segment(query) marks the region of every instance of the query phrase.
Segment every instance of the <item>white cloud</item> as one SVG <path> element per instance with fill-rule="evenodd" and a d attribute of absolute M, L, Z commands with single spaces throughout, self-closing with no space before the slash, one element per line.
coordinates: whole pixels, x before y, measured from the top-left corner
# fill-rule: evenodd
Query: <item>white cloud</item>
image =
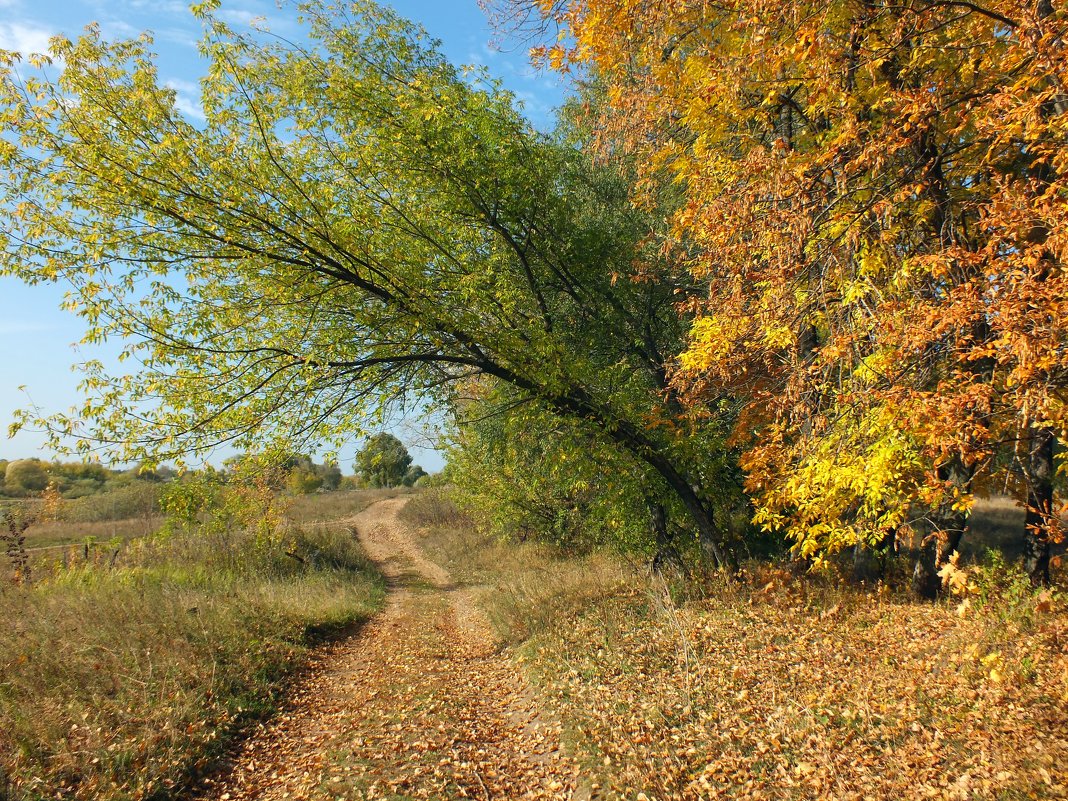
<path fill-rule="evenodd" d="M 200 86 L 198 82 L 194 81 L 174 78 L 170 78 L 165 82 L 165 86 L 177 90 L 175 91 L 190 93 L 199 95 L 200 90 Z"/>
<path fill-rule="evenodd" d="M 198 32 L 187 29 L 173 27 L 156 29 L 155 33 L 158 39 L 185 47 L 196 48 L 200 40 Z"/>
<path fill-rule="evenodd" d="M 284 34 L 294 30 L 295 20 L 292 14 L 278 14 L 279 5 L 261 0 L 238 0 L 238 2 L 230 3 L 214 12 L 214 16 L 233 26 L 238 30 L 251 28 L 263 32 L 272 32 L 276 34 Z"/>
<path fill-rule="evenodd" d="M 217 16 L 224 21 L 233 25 L 242 26 L 249 26 L 256 20 L 264 17 L 249 10 L 225 8 L 216 12 Z"/>
<path fill-rule="evenodd" d="M 21 22 L 0 22 L 0 49 L 19 52 L 24 58 L 33 53 L 47 53 L 49 41 L 55 32 L 31 23 Z"/>
<path fill-rule="evenodd" d="M 172 89 L 176 92 L 175 107 L 183 114 L 190 118 L 202 121 L 206 119 L 203 109 L 200 103 L 200 87 L 196 82 L 178 79 L 170 79 L 165 82 L 165 86 Z"/>
<path fill-rule="evenodd" d="M 100 25 L 103 37 L 107 40 L 130 39 L 136 38 L 141 32 L 141 30 L 123 21 L 117 20 L 108 20 Z"/>
<path fill-rule="evenodd" d="M 146 9 L 157 14 L 164 13 L 174 15 L 186 16 L 189 15 L 189 3 L 184 0 L 131 0 L 128 4 L 131 8 L 142 10 Z"/>

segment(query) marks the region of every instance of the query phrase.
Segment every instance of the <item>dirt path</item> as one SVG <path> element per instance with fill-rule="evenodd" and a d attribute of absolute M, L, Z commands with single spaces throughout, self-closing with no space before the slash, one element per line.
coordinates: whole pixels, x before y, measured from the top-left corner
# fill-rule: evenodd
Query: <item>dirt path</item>
<path fill-rule="evenodd" d="M 422 555 L 414 533 L 396 517 L 406 499 L 382 500 L 347 522 L 390 582 L 386 608 L 356 635 L 324 649 L 280 715 L 255 731 L 234 757 L 230 771 L 214 780 L 197 798 L 226 801 L 352 799 L 575 799 L 575 765 L 560 752 L 557 728 L 545 723 L 516 669 L 494 649 L 488 624 L 465 590 L 453 587 L 445 570 Z"/>

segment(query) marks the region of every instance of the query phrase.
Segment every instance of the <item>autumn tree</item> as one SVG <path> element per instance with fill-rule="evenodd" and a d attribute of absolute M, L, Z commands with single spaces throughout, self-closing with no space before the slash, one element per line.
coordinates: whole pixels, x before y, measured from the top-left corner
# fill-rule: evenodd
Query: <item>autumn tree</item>
<path fill-rule="evenodd" d="M 489 80 L 458 75 L 418 30 L 384 10 L 361 2 L 354 9 L 303 7 L 308 36 L 299 46 L 268 35 L 235 33 L 202 5 L 208 73 L 202 85 L 205 120 L 195 126 L 176 110 L 174 91 L 160 85 L 147 38 L 109 44 L 93 28 L 77 41 L 53 40 L 50 55 L 64 65 L 55 79 L 5 58 L 0 141 L 3 271 L 31 281 L 60 280 L 72 284 L 72 304 L 87 320 L 89 341 L 118 335 L 142 369 L 134 376 L 109 376 L 91 364 L 86 380 L 90 400 L 74 415 L 51 418 L 58 434 L 90 433 L 128 459 L 196 453 L 223 440 L 241 447 L 276 437 L 308 443 L 344 441 L 384 412 L 417 398 L 447 401 L 454 383 L 477 375 L 501 382 L 553 413 L 595 431 L 652 469 L 676 497 L 711 552 L 722 560 L 721 538 L 702 461 L 693 457 L 686 417 L 668 397 L 666 365 L 685 328 L 673 306 L 679 286 L 634 278 L 664 265 L 666 256 L 646 246 L 647 222 L 630 207 L 619 177 L 594 171 L 578 150 L 532 131 L 507 94 Z"/>
<path fill-rule="evenodd" d="M 915 583 L 924 595 L 937 590 L 936 572 L 960 539 L 977 482 L 996 475 L 1016 485 L 1028 511 L 1028 570 L 1036 581 L 1048 580 L 1048 542 L 1059 535 L 1052 501 L 1053 441 L 1064 434 L 1065 305 L 1063 202 L 1065 18 L 1048 3 L 733 3 L 635 3 L 631 0 L 577 0 L 539 5 L 574 37 L 541 50 L 550 63 L 586 65 L 606 86 L 607 107 L 598 118 L 603 150 L 638 154 L 643 172 L 634 198 L 667 181 L 683 186 L 687 201 L 674 218 L 674 236 L 708 298 L 694 305 L 696 318 L 675 379 L 696 404 L 727 392 L 747 400 L 735 434 L 750 443 L 744 462 L 761 524 L 788 532 L 802 555 L 814 557 L 913 528 L 925 541 Z"/>

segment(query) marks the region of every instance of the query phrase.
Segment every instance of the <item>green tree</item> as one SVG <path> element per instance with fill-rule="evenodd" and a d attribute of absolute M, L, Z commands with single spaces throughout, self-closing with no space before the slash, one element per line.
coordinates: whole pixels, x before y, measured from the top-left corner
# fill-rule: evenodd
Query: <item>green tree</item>
<path fill-rule="evenodd" d="M 424 469 L 418 465 L 412 465 L 406 472 L 402 482 L 404 486 L 413 487 L 422 478 L 428 475 Z"/>
<path fill-rule="evenodd" d="M 323 478 L 314 471 L 302 466 L 298 466 L 290 470 L 286 479 L 286 487 L 293 494 L 297 495 L 310 494 L 321 488 L 323 484 Z"/>
<path fill-rule="evenodd" d="M 44 464 L 36 459 L 27 459 L 12 462 L 8 464 L 4 480 L 5 489 L 10 493 L 24 494 L 43 491 L 49 485 L 49 477 Z"/>
<path fill-rule="evenodd" d="M 371 437 L 357 455 L 354 467 L 365 483 L 373 487 L 394 487 L 407 485 L 406 480 L 412 468 L 412 458 L 401 441 L 392 435 L 382 432 Z"/>
<path fill-rule="evenodd" d="M 581 425 L 564 421 L 547 411 L 528 404 L 514 406 L 508 388 L 501 387 L 486 394 L 466 409 L 468 419 L 452 433 L 447 469 L 461 505 L 494 534 L 521 539 L 535 537 L 566 546 L 583 546 L 606 542 L 638 549 L 647 543 L 647 500 L 657 493 L 656 479 L 639 462 L 592 438 Z"/>
<path fill-rule="evenodd" d="M 245 448 L 270 439 L 340 444 L 397 403 L 455 400 L 464 381 L 490 379 L 645 464 L 675 497 L 718 560 L 722 537 L 712 509 L 717 483 L 708 446 L 674 396 L 667 375 L 688 324 L 676 312 L 693 287 L 658 248 L 647 247 L 650 216 L 629 204 L 626 177 L 591 164 L 574 144 L 535 133 L 514 107 L 512 97 L 484 77 L 459 75 L 417 30 L 384 9 L 360 2 L 354 11 L 306 5 L 307 41 L 297 46 L 274 36 L 235 33 L 204 9 L 208 74 L 202 85 L 205 121 L 194 126 L 176 109 L 174 91 L 160 85 L 147 38 L 108 45 L 93 29 L 77 41 L 53 40 L 52 56 L 65 62 L 55 82 L 27 75 L 9 58 L 0 78 L 0 271 L 35 281 L 64 280 L 73 286 L 71 302 L 88 322 L 87 340 L 123 336 L 137 375 L 109 376 L 98 363 L 88 365 L 85 417 L 122 460 L 194 456 L 224 440 Z M 58 438 L 81 432 L 80 421 L 60 416 L 45 422 Z"/>
<path fill-rule="evenodd" d="M 337 462 L 327 461 L 320 465 L 316 465 L 315 468 L 317 474 L 321 480 L 321 488 L 327 491 L 336 491 L 340 486 L 342 478 L 342 472 Z"/>

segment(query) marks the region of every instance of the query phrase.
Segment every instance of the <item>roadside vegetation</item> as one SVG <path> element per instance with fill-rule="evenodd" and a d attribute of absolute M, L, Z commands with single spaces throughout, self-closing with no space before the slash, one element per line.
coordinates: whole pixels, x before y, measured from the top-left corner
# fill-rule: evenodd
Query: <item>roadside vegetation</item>
<path fill-rule="evenodd" d="M 647 565 L 601 549 L 584 554 L 534 541 L 515 543 L 482 532 L 439 494 L 414 497 L 402 514 L 425 530 L 424 545 L 460 582 L 482 587 L 480 598 L 498 633 L 561 722 L 600 798 L 700 799 L 721 797 L 761 799 L 1060 798 L 1068 791 L 1068 731 L 1062 711 L 1068 700 L 1068 618 L 1061 595 L 1034 591 L 1020 566 L 1007 564 L 995 549 L 953 578 L 959 591 L 937 605 L 916 602 L 902 585 L 853 586 L 831 569 L 808 575 L 787 561 L 752 561 L 730 577 L 716 573 L 671 579 L 649 572 Z M 904 561 L 890 573 L 906 574 Z"/>
<path fill-rule="evenodd" d="M 152 534 L 91 549 L 78 544 L 35 559 L 30 574 L 17 583 L 7 575 L 0 586 L 0 614 L 6 622 L 0 634 L 0 786 L 16 799 L 62 798 L 104 800 L 172 797 L 217 758 L 246 724 L 270 712 L 292 673 L 302 667 L 313 645 L 365 621 L 380 605 L 383 585 L 351 534 L 340 524 L 303 525 L 288 520 L 285 498 L 246 482 L 214 487 L 209 481 L 181 484 L 185 498 L 197 497 L 197 514 L 184 518 L 175 499 L 163 500 L 161 526 Z M 344 492 L 346 513 L 354 513 L 379 498 L 379 493 Z M 318 514 L 308 507 L 305 515 L 325 521 L 335 510 Z"/>
<path fill-rule="evenodd" d="M 28 459 L 0 460 L 0 512 L 13 509 L 20 518 L 32 518 L 24 531 L 24 547 L 46 559 L 65 546 L 77 546 L 86 554 L 88 550 L 113 549 L 128 539 L 150 535 L 164 524 L 163 506 L 187 505 L 198 498 L 209 505 L 216 493 L 230 481 L 242 482 L 264 466 L 263 457 L 244 454 L 228 459 L 220 469 L 208 467 L 200 471 L 179 472 L 167 467 L 141 465 L 128 469 L 111 469 L 99 464 Z M 433 480 L 413 460 L 402 442 L 384 432 L 370 438 L 357 455 L 353 474 L 345 476 L 337 462 L 316 463 L 310 456 L 295 454 L 273 454 L 270 460 L 272 490 L 285 498 L 290 519 L 299 523 L 350 516 L 366 506 L 372 498 L 384 497 Z M 46 496 L 52 506 L 47 510 L 38 510 Z"/>
<path fill-rule="evenodd" d="M 311 581 L 321 569 L 290 541 L 276 499 L 366 485 L 388 493 L 429 481 L 393 436 L 371 436 L 347 480 L 337 464 L 316 464 L 299 450 L 343 445 L 367 422 L 415 412 L 442 413 L 454 501 L 474 520 L 475 536 L 439 494 L 419 496 L 409 512 L 439 532 L 430 541 L 455 574 L 484 585 L 491 615 L 571 724 L 578 748 L 617 794 L 649 798 L 771 795 L 1012 798 L 1065 795 L 1064 567 L 1068 390 L 1068 12 L 1048 0 L 914 3 L 783 0 L 659 3 L 618 0 L 489 0 L 484 4 L 573 85 L 552 133 L 535 130 L 510 94 L 484 72 L 455 68 L 421 28 L 374 2 L 298 6 L 287 38 L 258 27 L 238 31 L 216 0 L 191 7 L 204 31 L 200 118 L 191 119 L 157 67 L 151 37 L 109 42 L 97 25 L 33 58 L 0 52 L 0 275 L 70 285 L 64 305 L 85 321 L 84 342 L 121 339 L 124 374 L 85 364 L 83 418 L 24 409 L 11 427 L 39 426 L 54 447 L 106 448 L 116 463 L 178 462 L 224 443 L 254 453 L 281 442 L 272 466 L 241 457 L 220 473 L 159 482 L 160 530 L 125 547 L 134 526 L 116 527 L 106 549 L 83 550 L 92 577 L 144 572 L 190 531 L 234 540 L 263 561 L 211 564 L 208 575 Z M 93 509 L 101 486 L 143 479 L 23 460 L 7 465 L 3 491 L 20 500 L 47 490 Z M 32 525 L 6 517 L 16 598 L 66 589 L 82 568 L 66 557 L 50 572 L 25 558 Z M 296 511 L 307 539 L 328 535 L 314 503 Z M 344 513 L 350 498 L 334 495 L 329 513 Z"/>
<path fill-rule="evenodd" d="M 1064 431 L 1068 430 L 1068 269 L 1068 169 L 1068 15 L 1048 2 L 893 4 L 774 2 L 635 6 L 630 0 L 488 0 L 501 25 L 518 25 L 539 60 L 574 81 L 551 134 L 535 130 L 500 83 L 453 66 L 423 30 L 375 2 L 301 9 L 292 21 L 296 40 L 232 27 L 215 1 L 190 9 L 204 30 L 203 120 L 190 120 L 157 70 L 150 37 L 113 42 L 92 26 L 75 39 L 53 38 L 40 58 L 0 55 L 0 274 L 71 285 L 66 307 L 84 318 L 86 342 L 120 338 L 127 375 L 87 362 L 81 417 L 23 409 L 12 426 L 39 425 L 55 447 L 106 443 L 109 459 L 144 466 L 191 457 L 225 442 L 236 448 L 340 446 L 363 424 L 414 411 L 443 411 L 455 481 L 488 523 L 568 545 L 608 544 L 670 562 L 732 564 L 788 549 L 814 569 L 851 551 L 873 565 L 911 547 L 913 592 L 931 601 L 946 591 L 941 575 L 966 545 L 975 500 L 1004 492 L 1022 508 L 1015 536 L 1032 584 L 1048 585 L 1062 531 Z M 375 434 L 356 462 L 361 481 L 372 486 L 412 485 L 423 477 L 393 436 Z M 340 487 L 341 470 L 290 451 L 290 493 Z M 38 492 L 48 470 L 26 459 L 8 465 L 5 486 Z M 62 492 L 80 492 L 114 479 L 83 469 Z"/>

